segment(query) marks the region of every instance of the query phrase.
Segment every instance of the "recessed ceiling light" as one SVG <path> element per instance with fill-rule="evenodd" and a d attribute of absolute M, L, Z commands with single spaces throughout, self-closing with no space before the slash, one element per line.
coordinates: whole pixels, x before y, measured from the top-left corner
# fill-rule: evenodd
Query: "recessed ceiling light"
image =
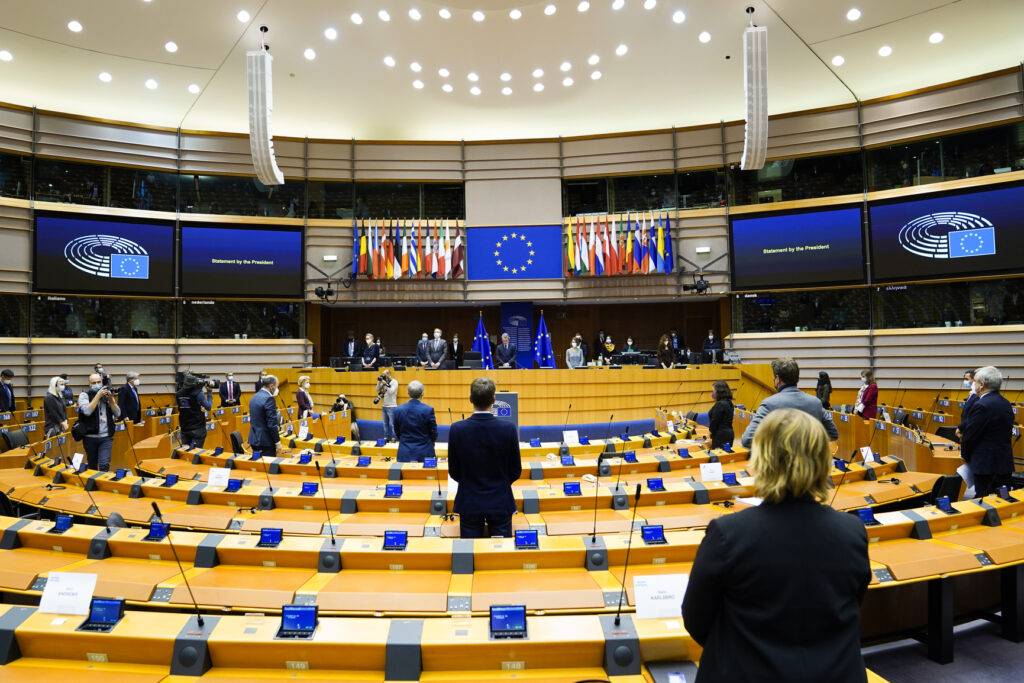
<path fill-rule="evenodd" d="M 594 80 L 598 80 L 601 78 L 602 74 L 600 71 L 596 70 L 591 73 L 591 79 Z"/>
<path fill-rule="evenodd" d="M 929 42 L 933 44 L 937 44 L 943 41 L 944 35 L 940 32 L 933 32 L 929 37 Z"/>
<path fill-rule="evenodd" d="M 482 11 L 478 10 L 473 12 L 472 17 L 476 22 L 481 22 L 485 20 L 485 15 Z"/>
<path fill-rule="evenodd" d="M 855 7 L 848 10 L 846 14 L 846 18 L 850 21 L 857 21 L 861 16 L 861 11 Z"/>
<path fill-rule="evenodd" d="M 82 32 L 83 28 L 82 24 L 76 20 L 72 20 L 67 24 L 67 28 L 73 32 Z"/>
<path fill-rule="evenodd" d="M 303 53 L 304 57 L 308 60 L 313 61 L 316 57 L 316 52 L 311 48 L 306 48 Z"/>
<path fill-rule="evenodd" d="M 240 10 L 236 15 L 237 21 L 244 23 L 249 21 L 251 17 L 249 13 L 244 10 Z"/>
<path fill-rule="evenodd" d="M 470 88 L 470 93 L 475 96 L 477 96 L 481 94 L 481 90 L 478 86 L 474 86 Z"/>
<path fill-rule="evenodd" d="M 337 39 L 338 33 L 336 29 L 332 27 L 329 27 L 324 30 L 324 35 L 327 39 L 332 41 Z"/>
<path fill-rule="evenodd" d="M 711 39 L 711 35 L 708 31 L 704 31 L 699 34 L 698 38 L 701 43 L 708 43 Z"/>
<path fill-rule="evenodd" d="M 450 83 L 446 83 L 442 85 L 442 90 L 447 93 L 449 93 L 453 92 L 453 87 Z"/>
<path fill-rule="evenodd" d="M 441 18 L 446 20 L 451 18 L 451 12 L 446 8 L 440 8 L 438 13 Z"/>
<path fill-rule="evenodd" d="M 592 54 L 588 59 L 588 64 L 593 65 L 595 65 L 599 63 L 600 59 L 600 57 L 596 54 Z"/>
<path fill-rule="evenodd" d="M 158 85 L 157 81 L 151 78 L 145 81 L 145 87 L 151 90 L 157 89 Z"/>
<path fill-rule="evenodd" d="M 474 72 L 470 72 L 467 76 L 468 80 L 472 82 L 476 82 L 479 80 L 479 76 Z"/>
<path fill-rule="evenodd" d="M 624 44 L 620 44 L 615 51 L 618 56 L 624 56 L 628 51 L 628 46 Z"/>
<path fill-rule="evenodd" d="M 573 85 L 574 81 L 571 77 L 565 77 L 562 82 L 563 86 L 569 87 L 569 86 Z"/>
<path fill-rule="evenodd" d="M 892 54 L 892 47 L 887 45 L 882 45 L 878 50 L 878 54 L 882 57 L 886 57 Z"/>
<path fill-rule="evenodd" d="M 832 58 L 831 63 L 835 66 L 840 66 L 845 63 L 845 59 L 842 55 L 837 55 Z"/>
<path fill-rule="evenodd" d="M 179 49 L 176 43 L 172 41 L 168 41 L 164 46 L 166 51 L 172 53 L 176 52 Z"/>
<path fill-rule="evenodd" d="M 566 61 L 560 65 L 560 70 L 564 72 L 571 70 L 572 66 L 570 62 Z"/>
<path fill-rule="evenodd" d="M 623 8 L 625 3 L 624 0 L 614 0 L 612 4 L 612 9 L 617 11 L 618 10 L 622 9 Z"/>
<path fill-rule="evenodd" d="M 672 19 L 674 23 L 680 24 L 684 22 L 686 17 L 685 13 L 681 10 L 677 10 L 672 14 Z"/>
<path fill-rule="evenodd" d="M 645 0 L 644 5 L 644 9 L 649 10 L 653 9 L 656 5 L 657 4 L 657 0 Z"/>
<path fill-rule="evenodd" d="M 502 94 L 507 96 L 512 94 L 512 88 L 507 86 L 503 88 L 502 89 Z"/>
<path fill-rule="evenodd" d="M 438 74 L 443 78 L 448 78 L 450 74 L 449 70 L 446 68 L 443 68 L 439 69 Z"/>
<path fill-rule="evenodd" d="M 413 81 L 413 87 L 417 89 L 423 89 L 424 85 L 422 81 L 417 79 Z"/>
<path fill-rule="evenodd" d="M 13 57 L 12 53 L 7 50 L 0 50 L 0 61 L 4 61 L 7 62 L 12 61 Z"/>
<path fill-rule="evenodd" d="M 541 83 L 538 83 L 534 84 L 533 89 L 536 92 L 540 92 L 544 90 L 544 85 Z"/>
<path fill-rule="evenodd" d="M 188 87 L 188 91 L 193 94 L 198 94 L 201 90 L 200 86 L 197 84 L 192 83 Z"/>
<path fill-rule="evenodd" d="M 357 25 L 363 24 L 363 19 L 360 14 L 356 12 L 351 14 L 350 17 L 351 22 Z"/>
<path fill-rule="evenodd" d="M 107 72 L 100 72 L 98 76 L 102 82 L 108 83 L 112 81 L 112 75 Z M 0 55 L 0 58 L 2 58 L 2 55 Z"/>
<path fill-rule="evenodd" d="M 540 68 L 536 68 L 532 73 L 533 77 L 536 78 L 540 78 L 544 75 L 544 71 Z"/>
<path fill-rule="evenodd" d="M 590 4 L 588 0 L 581 0 L 577 7 L 578 12 L 585 12 L 589 10 Z"/>
<path fill-rule="evenodd" d="M 550 4 L 545 7 L 544 11 L 545 15 L 551 16 L 557 12 L 557 8 L 554 4 Z"/>
<path fill-rule="evenodd" d="M 390 16 L 389 12 L 385 9 L 378 10 L 378 16 L 380 20 L 386 22 L 390 21 Z"/>
<path fill-rule="evenodd" d="M 422 17 L 420 11 L 416 8 L 412 8 L 407 12 L 410 18 L 415 21 L 419 21 Z"/>
<path fill-rule="evenodd" d="M 412 62 L 410 65 L 410 69 L 413 71 L 418 73 L 422 70 L 422 66 L 417 62 Z"/>
<path fill-rule="evenodd" d="M 511 80 L 512 77 L 510 73 L 506 72 L 504 72 L 500 75 L 500 79 L 504 82 L 507 82 Z"/>
<path fill-rule="evenodd" d="M 512 9 L 509 13 L 509 17 L 513 20 L 517 20 L 521 18 L 522 14 L 521 10 L 517 9 Z"/>
<path fill-rule="evenodd" d="M 383 60 L 386 66 L 390 67 L 394 67 L 396 63 L 395 59 L 392 56 L 388 55 L 389 56 L 385 56 Z"/>

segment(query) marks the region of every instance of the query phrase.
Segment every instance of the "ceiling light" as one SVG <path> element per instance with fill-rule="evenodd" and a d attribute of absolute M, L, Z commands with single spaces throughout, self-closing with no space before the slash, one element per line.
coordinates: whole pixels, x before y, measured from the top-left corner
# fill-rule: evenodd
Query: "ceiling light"
<path fill-rule="evenodd" d="M 569 86 L 573 85 L 574 81 L 571 77 L 565 77 L 562 82 L 563 86 L 569 87 Z"/>
<path fill-rule="evenodd" d="M 599 70 L 596 70 L 591 73 L 591 79 L 594 80 L 598 80 L 601 78 L 602 74 Z"/>
<path fill-rule="evenodd" d="M 413 87 L 417 89 L 423 89 L 424 85 L 422 81 L 417 79 L 413 81 Z"/>
<path fill-rule="evenodd" d="M 441 18 L 446 20 L 451 18 L 451 12 L 446 8 L 440 8 L 438 13 Z"/>
<path fill-rule="evenodd" d="M 534 84 L 533 89 L 536 92 L 540 92 L 544 90 L 544 85 L 541 83 L 538 83 Z"/>
<path fill-rule="evenodd" d="M 467 77 L 469 81 L 473 82 L 477 82 L 479 80 L 479 76 L 474 72 L 470 72 Z"/>
<path fill-rule="evenodd" d="M 82 32 L 83 28 L 82 24 L 76 20 L 71 20 L 67 25 L 68 29 L 74 32 Z"/>
<path fill-rule="evenodd" d="M 107 72 L 100 72 L 98 76 L 102 82 L 108 83 L 112 81 L 112 75 Z M 2 54 L 0 54 L 0 58 L 3 58 Z M 9 60 L 4 60 L 7 61 Z"/>
<path fill-rule="evenodd" d="M 628 51 L 628 46 L 624 44 L 620 44 L 616 49 L 616 55 L 620 56 L 624 56 Z"/>
<path fill-rule="evenodd" d="M 711 40 L 711 36 L 709 32 L 704 31 L 699 34 L 698 38 L 701 43 L 707 43 Z"/>
<path fill-rule="evenodd" d="M 474 86 L 470 88 L 470 90 L 471 94 L 477 96 L 481 94 L 481 90 L 478 86 Z"/>
<path fill-rule="evenodd" d="M 244 10 L 240 10 L 236 15 L 237 21 L 244 23 L 248 22 L 251 18 L 249 13 Z"/>
<path fill-rule="evenodd" d="M 443 78 L 448 78 L 450 74 L 449 70 L 446 68 L 443 68 L 439 69 L 438 74 Z"/>
<path fill-rule="evenodd" d="M 649 10 L 653 9 L 656 6 L 657 2 L 656 0 L 645 0 L 644 5 L 644 9 Z"/>
<path fill-rule="evenodd" d="M 929 37 L 929 42 L 933 44 L 937 44 L 943 41 L 944 35 L 940 32 L 933 32 Z"/>
<path fill-rule="evenodd" d="M 473 12 L 472 17 L 475 21 L 479 22 L 483 22 L 485 19 L 485 15 L 481 10 L 477 10 Z"/>
<path fill-rule="evenodd" d="M 564 72 L 568 72 L 572 67 L 571 63 L 567 61 L 564 61 L 560 66 L 560 70 Z"/>
<path fill-rule="evenodd" d="M 554 4 L 550 4 L 545 7 L 544 11 L 545 15 L 551 16 L 556 13 L 557 9 Z"/>
<path fill-rule="evenodd" d="M 327 39 L 332 41 L 337 39 L 338 33 L 336 29 L 332 27 L 329 27 L 324 30 L 324 35 Z"/>
<path fill-rule="evenodd" d="M 174 53 L 179 49 L 176 43 L 172 41 L 168 41 L 164 46 L 166 51 L 170 53 Z"/>
<path fill-rule="evenodd" d="M 422 70 L 422 66 L 417 62 L 412 62 L 410 65 L 410 69 L 413 71 L 418 73 Z"/>
<path fill-rule="evenodd" d="M 544 70 L 540 68 L 536 68 L 532 73 L 533 77 L 536 78 L 541 78 L 544 74 Z"/>
<path fill-rule="evenodd" d="M 850 21 L 857 21 L 861 16 L 861 12 L 859 9 L 854 7 L 849 10 L 846 14 L 846 18 Z"/>
<path fill-rule="evenodd" d="M 504 72 L 500 75 L 500 79 L 504 82 L 507 82 L 511 80 L 512 77 L 510 73 L 506 72 Z"/>
<path fill-rule="evenodd" d="M 304 57 L 308 60 L 313 61 L 316 57 L 316 52 L 311 48 L 306 48 L 303 53 Z"/>
<path fill-rule="evenodd" d="M 845 59 L 842 55 L 837 55 L 832 58 L 831 63 L 835 66 L 841 66 L 845 63 Z"/>
<path fill-rule="evenodd" d="M 386 66 L 390 67 L 394 67 L 396 63 L 395 59 L 392 56 L 388 55 L 389 56 L 385 56 L 383 60 Z"/>
<path fill-rule="evenodd" d="M 684 22 L 686 17 L 685 13 L 681 10 L 677 10 L 672 14 L 672 19 L 674 23 L 680 24 Z"/>
<path fill-rule="evenodd" d="M 442 85 L 442 90 L 447 93 L 451 93 L 453 91 L 453 87 L 450 83 L 446 83 Z"/>
<path fill-rule="evenodd" d="M 157 81 L 151 78 L 145 81 L 145 85 L 147 89 L 153 90 L 157 89 L 158 85 Z"/>
<path fill-rule="evenodd" d="M 878 54 L 882 57 L 886 57 L 892 54 L 892 50 L 891 46 L 883 45 L 878 50 Z"/>
<path fill-rule="evenodd" d="M 624 0 L 614 0 L 612 4 L 612 9 L 617 11 L 618 10 L 622 9 L 625 3 Z"/>
<path fill-rule="evenodd" d="M 521 18 L 522 14 L 521 10 L 517 9 L 512 9 L 509 13 L 509 17 L 513 20 L 517 20 Z"/>
<path fill-rule="evenodd" d="M 386 22 L 390 21 L 390 15 L 388 11 L 384 9 L 378 10 L 378 16 L 380 20 Z"/>
<path fill-rule="evenodd" d="M 359 13 L 351 13 L 350 18 L 351 22 L 357 25 L 363 24 L 363 19 Z"/>
<path fill-rule="evenodd" d="M 600 57 L 596 54 L 592 54 L 588 59 L 588 64 L 593 65 L 595 65 L 599 63 L 600 59 Z"/>
<path fill-rule="evenodd" d="M 0 61 L 4 61 L 7 62 L 12 61 L 13 57 L 12 53 L 7 50 L 0 50 Z"/>
<path fill-rule="evenodd" d="M 409 17 L 414 21 L 419 21 L 422 17 L 422 16 L 419 10 L 415 8 L 411 8 L 408 12 Z"/>
<path fill-rule="evenodd" d="M 512 88 L 507 86 L 503 88 L 502 89 L 502 94 L 507 96 L 512 94 Z"/>
<path fill-rule="evenodd" d="M 590 7 L 590 3 L 586 0 L 581 0 L 577 7 L 578 12 L 584 12 L 588 11 Z"/>
<path fill-rule="evenodd" d="M 193 94 L 199 94 L 199 93 L 201 89 L 199 85 L 193 83 L 188 86 L 188 91 Z"/>

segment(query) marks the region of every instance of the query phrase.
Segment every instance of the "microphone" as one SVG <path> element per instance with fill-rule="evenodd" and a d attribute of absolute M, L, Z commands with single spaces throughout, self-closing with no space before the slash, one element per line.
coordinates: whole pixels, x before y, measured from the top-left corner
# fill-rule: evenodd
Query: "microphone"
<path fill-rule="evenodd" d="M 606 430 L 606 435 L 605 439 L 606 445 L 610 438 L 610 433 L 611 425 L 614 415 L 615 414 L 610 414 L 609 421 Z"/>
<path fill-rule="evenodd" d="M 132 455 L 135 461 L 136 469 L 137 471 L 139 467 L 139 460 L 136 453 L 133 439 L 130 432 L 130 429 L 127 418 L 123 418 L 119 421 L 123 424 L 125 432 L 130 443 Z"/>
<path fill-rule="evenodd" d="M 322 476 L 319 461 L 313 461 L 318 475 L 320 489 L 325 505 L 325 514 L 327 518 L 327 527 L 330 533 L 332 546 L 336 546 L 336 543 L 332 525 L 330 521 L 331 516 L 330 513 Z"/>
<path fill-rule="evenodd" d="M 179 572 L 188 590 L 189 596 L 195 610 L 197 619 L 197 624 L 201 629 L 204 625 L 204 621 L 192 591 L 185 572 L 184 571 L 174 545 L 171 539 L 171 534 L 169 531 L 166 537 L 179 569 Z M 152 500 L 151 504 L 157 518 L 162 522 L 164 521 L 162 515 L 156 502 Z"/>
<path fill-rule="evenodd" d="M 113 532 L 109 524 L 108 518 L 103 515 L 99 507 L 78 471 L 69 458 L 68 461 L 68 465 L 75 474 L 79 481 L 82 489 L 87 495 L 91 503 L 96 508 L 96 514 L 103 520 L 108 536 Z"/>
<path fill-rule="evenodd" d="M 930 432 L 930 427 L 933 421 L 935 409 L 937 406 L 941 393 L 945 386 L 945 382 L 941 386 L 929 408 L 929 418 L 924 431 L 931 433 Z"/>
<path fill-rule="evenodd" d="M 571 401 L 568 405 L 568 407 L 562 432 L 562 437 L 561 444 L 564 445 L 565 432 L 567 428 L 568 421 L 572 406 Z"/>
<path fill-rule="evenodd" d="M 266 479 L 268 484 L 268 488 L 271 493 L 273 493 L 273 488 L 271 480 L 269 476 L 269 468 L 268 464 L 264 461 L 264 471 Z M 262 459 L 262 451 L 261 454 L 261 461 Z"/>
<path fill-rule="evenodd" d="M 620 624 L 622 603 L 626 588 L 626 578 L 628 571 L 630 551 L 631 550 L 633 529 L 635 522 L 638 505 L 641 494 L 641 485 L 637 483 L 636 487 L 632 518 L 630 528 L 625 561 L 617 610 L 614 622 L 615 626 L 619 626 Z"/>
<path fill-rule="evenodd" d="M 902 382 L 902 378 L 900 378 L 895 392 L 893 405 L 895 409 L 897 407 L 902 408 L 902 406 L 898 404 L 900 387 Z"/>
<path fill-rule="evenodd" d="M 617 473 L 614 491 L 617 493 L 619 489 L 619 485 L 621 474 L 621 470 L 625 460 L 624 454 L 620 459 L 619 465 L 617 469 Z M 627 425 L 625 433 L 628 438 L 629 425 Z"/>
<path fill-rule="evenodd" d="M 698 396 L 697 400 L 693 402 L 690 406 L 691 410 L 687 412 L 687 416 L 691 412 L 696 412 L 696 410 L 704 393 L 706 392 L 706 389 L 702 389 Z M 692 420 L 696 428 L 697 425 L 696 420 Z M 684 416 L 689 423 L 690 419 L 688 417 Z"/>
<path fill-rule="evenodd" d="M 845 478 L 848 468 L 848 466 L 842 473 L 839 481 L 835 488 L 833 495 L 829 503 L 830 508 L 831 507 Z M 872 422 L 872 433 L 867 446 L 869 449 L 875 435 L 879 431 Z M 852 462 L 859 450 L 855 448 L 848 459 L 844 459 L 844 462 L 848 465 Z"/>
<path fill-rule="evenodd" d="M 451 426 L 454 422 L 451 409 L 452 408 L 448 407 L 449 417 L 450 423 L 449 421 L 449 426 Z M 464 420 L 464 416 L 463 414 L 463 418 Z"/>
<path fill-rule="evenodd" d="M 598 457 L 597 464 L 597 468 L 595 482 L 594 513 L 593 522 L 592 543 L 596 543 L 597 518 L 598 514 L 598 504 L 599 482 L 602 461 L 605 459 L 605 454 L 601 453 Z"/>

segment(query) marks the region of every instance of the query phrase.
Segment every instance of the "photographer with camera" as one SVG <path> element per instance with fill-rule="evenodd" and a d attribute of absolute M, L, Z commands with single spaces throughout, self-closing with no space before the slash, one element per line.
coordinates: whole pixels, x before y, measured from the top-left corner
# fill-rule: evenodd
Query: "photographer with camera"
<path fill-rule="evenodd" d="M 84 429 L 83 441 L 89 470 L 109 471 L 114 433 L 115 422 L 120 416 L 120 409 L 109 386 L 109 377 L 94 371 L 89 378 L 90 389 L 81 393 L 78 400 L 79 410 L 78 421 Z"/>
<path fill-rule="evenodd" d="M 396 440 L 393 421 L 394 417 L 394 412 L 397 406 L 397 394 L 399 383 L 391 376 L 391 369 L 384 369 L 377 379 L 377 395 L 374 400 L 374 404 L 382 402 L 382 420 L 384 428 L 385 437 L 388 442 L 392 442 Z"/>
<path fill-rule="evenodd" d="M 350 437 L 354 440 L 359 442 L 359 429 L 355 415 L 353 402 L 346 397 L 345 394 L 340 394 L 335 400 L 331 408 L 330 413 L 348 411 L 349 416 L 351 423 Z"/>
<path fill-rule="evenodd" d="M 186 372 L 182 378 L 180 386 L 175 395 L 179 413 L 179 421 L 183 443 L 192 446 L 202 448 L 206 438 L 206 414 L 211 408 L 211 403 L 204 391 L 212 388 L 214 382 L 205 377 L 197 376 Z"/>

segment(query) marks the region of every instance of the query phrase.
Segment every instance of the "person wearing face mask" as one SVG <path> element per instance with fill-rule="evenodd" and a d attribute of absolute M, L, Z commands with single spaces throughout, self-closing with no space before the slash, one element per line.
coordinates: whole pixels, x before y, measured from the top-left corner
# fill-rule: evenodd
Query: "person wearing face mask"
<path fill-rule="evenodd" d="M 517 369 L 517 349 L 515 345 L 510 343 L 510 336 L 506 333 L 501 334 L 501 343 L 495 348 L 494 357 L 495 368 L 506 368 Z"/>
<path fill-rule="evenodd" d="M 5 369 L 0 372 L 0 413 L 6 413 L 15 411 L 15 397 L 13 387 L 14 372 L 9 369 Z"/>
<path fill-rule="evenodd" d="M 713 330 L 708 330 L 707 338 L 703 344 L 703 349 L 705 362 L 716 363 L 722 361 L 721 342 L 715 338 Z"/>
<path fill-rule="evenodd" d="M 676 353 L 672 345 L 672 342 L 668 335 L 662 335 L 659 341 L 657 355 L 659 363 L 662 369 L 671 369 L 675 367 Z"/>
<path fill-rule="evenodd" d="M 296 394 L 296 399 L 298 407 L 299 416 L 300 420 L 309 417 L 313 411 L 313 401 L 309 392 L 310 380 L 309 376 L 300 376 L 298 382 L 299 388 Z"/>
<path fill-rule="evenodd" d="M 708 413 L 709 427 L 711 438 L 711 449 L 720 448 L 724 445 L 731 445 L 735 438 L 733 428 L 733 417 L 734 413 L 733 396 L 728 383 L 722 380 L 714 381 L 711 397 L 715 402 Z"/>
<path fill-rule="evenodd" d="M 45 437 L 49 438 L 65 432 L 69 429 L 65 404 L 63 396 L 66 381 L 59 376 L 51 377 L 48 390 L 43 402 L 45 421 Z"/>
<path fill-rule="evenodd" d="M 103 385 L 109 385 L 109 381 L 107 373 L 105 373 L 103 365 L 100 361 L 94 364 L 94 371 L 100 375 L 103 380 Z"/>
<path fill-rule="evenodd" d="M 128 372 L 126 375 L 126 383 L 118 389 L 118 404 L 123 416 L 132 422 L 137 424 L 141 422 L 141 401 L 138 392 L 138 388 L 141 382 L 138 372 Z"/>
<path fill-rule="evenodd" d="M 961 438 L 967 422 L 969 411 L 977 400 L 978 396 L 974 381 L 975 377 L 975 370 L 967 370 L 964 374 L 963 384 L 964 388 L 969 390 L 969 394 L 964 403 L 961 415 L 961 420 L 955 431 L 957 438 Z"/>
<path fill-rule="evenodd" d="M 579 331 L 574 336 L 583 355 L 583 361 L 584 365 L 588 363 L 591 359 L 589 346 Z"/>
<path fill-rule="evenodd" d="M 604 346 L 607 335 L 604 329 L 600 329 L 598 333 L 593 346 L 594 354 L 594 358 L 603 357 L 607 356 L 604 347 Z"/>
<path fill-rule="evenodd" d="M 233 373 L 229 371 L 225 376 L 225 381 L 221 383 L 218 391 L 220 398 L 220 407 L 229 407 L 241 405 L 241 388 L 239 383 L 235 381 Z"/>
<path fill-rule="evenodd" d="M 605 358 L 609 358 L 616 351 L 616 347 L 610 335 L 606 335 L 602 349 Z"/>
<path fill-rule="evenodd" d="M 816 395 L 826 410 L 831 409 L 830 401 L 830 397 L 832 390 L 831 382 L 828 373 L 824 371 L 820 371 L 816 387 Z"/>
<path fill-rule="evenodd" d="M 89 389 L 81 393 L 78 400 L 79 410 L 79 422 L 84 426 L 84 437 L 83 441 L 88 468 L 101 471 L 109 471 L 114 432 L 115 421 L 120 418 L 120 409 L 109 387 L 104 385 L 103 378 L 97 371 L 89 376 Z"/>
<path fill-rule="evenodd" d="M 207 413 L 212 407 L 210 401 L 203 390 L 206 386 L 206 382 L 193 377 L 194 382 L 189 382 L 187 373 L 186 378 L 183 382 L 181 387 L 176 393 L 176 402 L 178 407 L 180 427 L 182 442 L 191 446 L 200 448 L 204 446 L 207 433 L 206 427 Z"/>
<path fill-rule="evenodd" d="M 832 419 L 830 412 L 825 410 L 821 402 L 817 397 L 801 391 L 797 386 L 800 374 L 799 365 L 791 358 L 780 358 L 772 361 L 773 382 L 777 393 L 764 399 L 761 403 L 741 438 L 742 445 L 749 449 L 755 433 L 759 425 L 766 416 L 774 410 L 789 408 L 800 410 L 807 413 L 821 422 L 825 429 L 831 442 L 837 442 L 839 437 L 838 431 Z M 833 453 L 838 448 L 837 443 L 832 448 Z"/>
<path fill-rule="evenodd" d="M 622 348 L 620 352 L 625 354 L 640 353 L 634 342 L 634 340 L 631 336 L 627 338 L 625 345 Z"/>
<path fill-rule="evenodd" d="M 422 367 L 427 367 L 429 364 L 429 338 L 427 332 L 423 331 L 416 347 L 416 359 L 418 364 Z"/>
<path fill-rule="evenodd" d="M 250 428 L 248 442 L 253 452 L 260 452 L 262 456 L 272 457 L 284 448 L 280 440 L 280 417 L 276 399 L 278 392 L 278 379 L 274 376 L 269 374 L 262 377 L 260 391 L 256 392 L 249 402 Z"/>
<path fill-rule="evenodd" d="M 262 383 L 267 374 L 263 369 L 259 373 L 259 377 L 255 384 L 254 393 L 259 392 L 262 388 L 263 384 Z"/>
<path fill-rule="evenodd" d="M 585 364 L 582 351 L 579 346 L 579 338 L 574 338 L 571 342 L 570 346 L 566 351 L 565 359 L 567 368 L 572 369 L 583 367 Z"/>
<path fill-rule="evenodd" d="M 429 367 L 438 370 L 447 357 L 448 349 L 447 341 L 442 338 L 442 332 L 440 328 L 435 328 L 433 334 L 433 339 L 429 342 L 428 351 Z"/>
<path fill-rule="evenodd" d="M 67 373 L 62 373 L 58 376 L 63 380 L 64 386 L 61 396 L 64 400 L 66 406 L 70 406 L 75 404 L 75 395 L 68 379 Z"/>
<path fill-rule="evenodd" d="M 457 332 L 453 333 L 451 346 L 449 348 L 449 359 L 455 362 L 456 369 L 464 364 L 464 346 L 460 344 Z"/>
<path fill-rule="evenodd" d="M 861 372 L 862 386 L 859 391 L 854 410 L 854 414 L 858 414 L 864 419 L 875 419 L 877 415 L 877 407 L 878 389 L 874 379 L 874 374 L 872 370 L 868 369 Z"/>
<path fill-rule="evenodd" d="M 380 346 L 375 343 L 373 334 L 367 333 L 365 337 L 365 344 L 362 355 L 362 367 L 365 369 L 376 369 L 378 365 L 380 353 Z"/>

